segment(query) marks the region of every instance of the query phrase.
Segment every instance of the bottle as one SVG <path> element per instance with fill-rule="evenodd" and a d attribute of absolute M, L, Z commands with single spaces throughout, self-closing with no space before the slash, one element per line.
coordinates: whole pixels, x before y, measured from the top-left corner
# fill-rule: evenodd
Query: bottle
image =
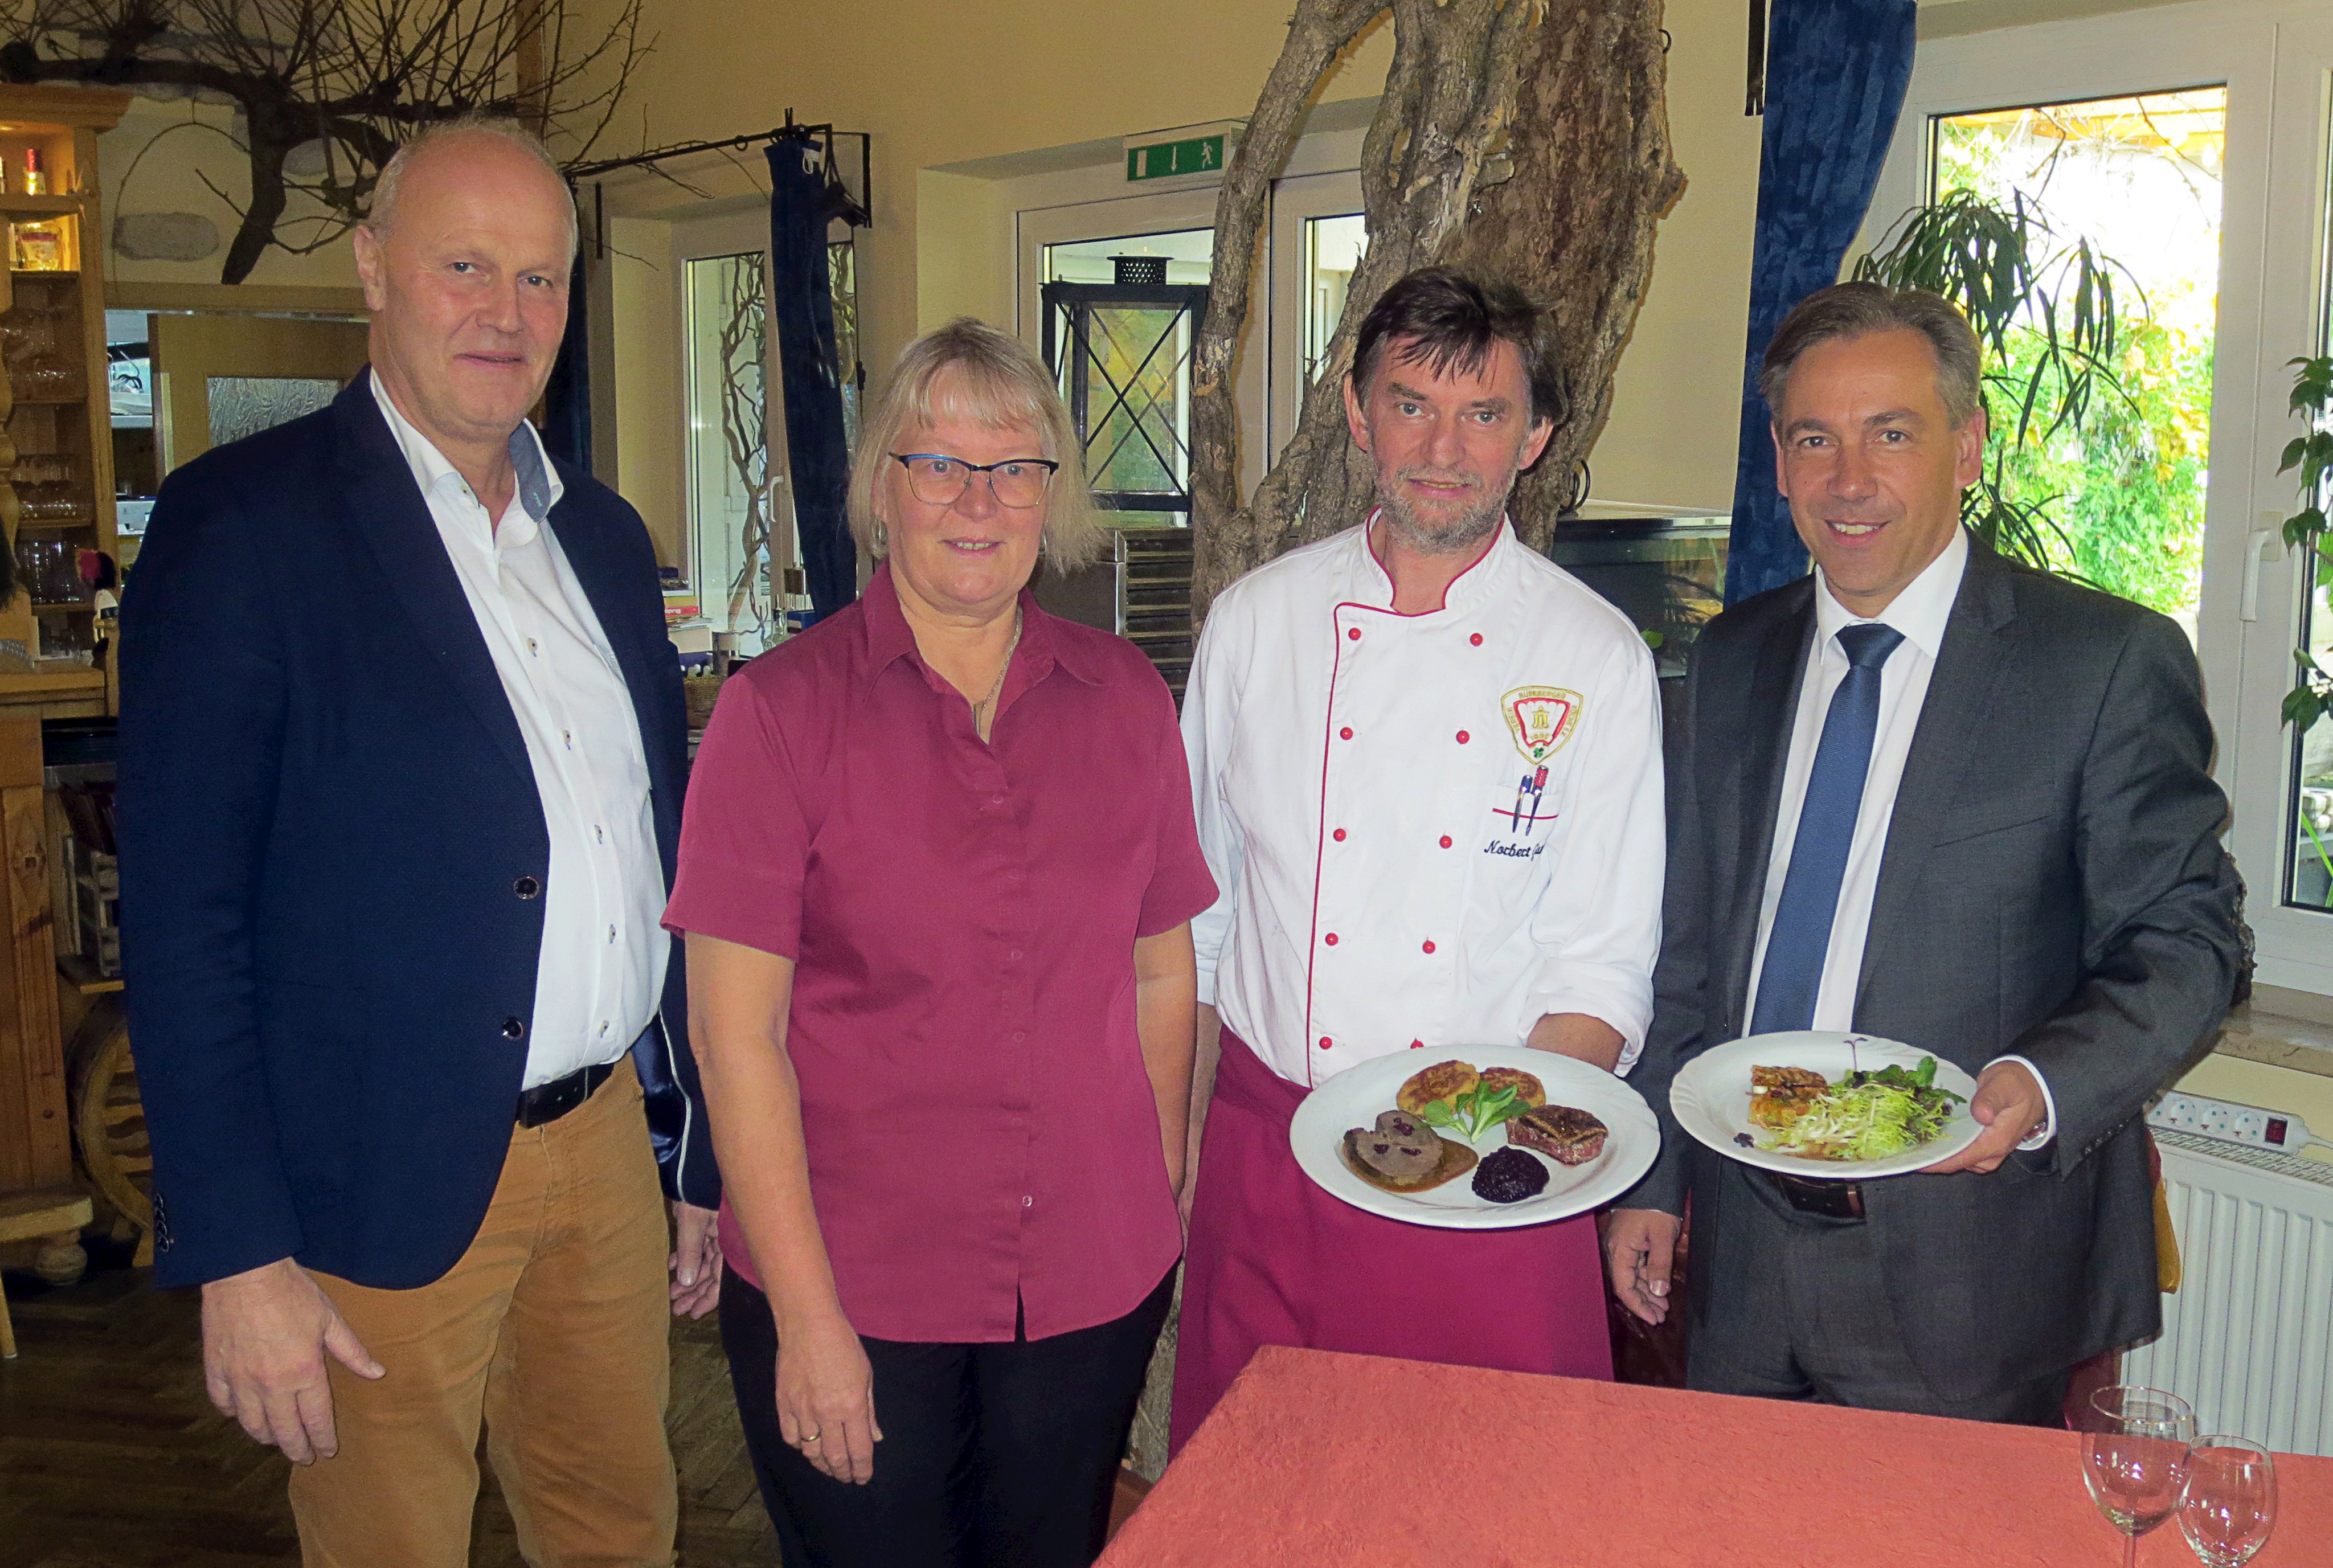
<path fill-rule="evenodd" d="M 37 219 L 31 222 L 11 226 L 12 245 L 11 266 L 17 271 L 61 271 L 66 267 L 62 234 L 52 220 Z"/>
<path fill-rule="evenodd" d="M 40 149 L 35 146 L 25 149 L 22 194 L 35 196 L 49 194 L 47 178 L 43 170 Z"/>

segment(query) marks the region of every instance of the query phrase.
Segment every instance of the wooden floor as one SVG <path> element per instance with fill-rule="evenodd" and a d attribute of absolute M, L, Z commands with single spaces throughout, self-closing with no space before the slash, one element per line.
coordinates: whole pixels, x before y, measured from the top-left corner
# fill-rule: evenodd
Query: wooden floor
<path fill-rule="evenodd" d="M 0 1364 L 0 1568 L 253 1568 L 300 1560 L 284 1489 L 287 1464 L 212 1409 L 201 1386 L 197 1296 L 146 1288 L 142 1271 L 100 1266 L 75 1287 L 52 1291 L 12 1275 L 7 1284 L 22 1354 Z M 676 1326 L 670 1432 L 681 1483 L 680 1563 L 684 1568 L 775 1568 L 779 1553 L 749 1471 L 716 1333 L 710 1320 Z M 474 1534 L 473 1568 L 518 1568 L 519 1559 L 507 1513 L 487 1473 Z"/>

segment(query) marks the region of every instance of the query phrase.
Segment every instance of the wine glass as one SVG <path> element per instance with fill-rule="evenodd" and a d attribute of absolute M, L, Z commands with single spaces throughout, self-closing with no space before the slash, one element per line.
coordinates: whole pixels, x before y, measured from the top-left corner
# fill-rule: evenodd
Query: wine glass
<path fill-rule="evenodd" d="M 2092 1395 L 2083 1448 L 2085 1478 L 2097 1507 L 2127 1539 L 2124 1568 L 2136 1568 L 2137 1538 L 2163 1523 L 2178 1508 L 2185 1478 L 2187 1454 L 2195 1434 L 2194 1415 L 2185 1401 L 2161 1390 L 2117 1384 Z"/>
<path fill-rule="evenodd" d="M 2180 1528 L 2205 1568 L 2241 1568 L 2264 1545 L 2271 1532 L 2276 1510 L 2276 1486 L 2272 1457 L 2264 1447 L 2239 1437 L 2217 1435 L 2200 1438 L 2189 1451 L 2186 1480 L 2179 1508 Z"/>

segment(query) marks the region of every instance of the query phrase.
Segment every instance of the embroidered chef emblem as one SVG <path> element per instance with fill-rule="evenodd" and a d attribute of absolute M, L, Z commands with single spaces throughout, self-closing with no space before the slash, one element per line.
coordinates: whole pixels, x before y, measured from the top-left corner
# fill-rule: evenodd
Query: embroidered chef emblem
<path fill-rule="evenodd" d="M 1542 821 L 1551 821 L 1554 813 L 1542 812 L 1542 797 L 1549 777 L 1548 759 L 1567 742 L 1576 726 L 1583 700 L 1579 694 L 1567 689 L 1535 686 L 1514 688 L 1502 697 L 1502 711 L 1516 746 L 1529 765 L 1520 776 L 1512 811 L 1494 808 L 1495 813 L 1507 818 L 1511 832 L 1517 836 L 1531 836 Z M 1494 843 L 1485 852 L 1512 854 L 1517 852 Z M 1541 845 L 1533 845 L 1522 854 L 1534 857 Z"/>
<path fill-rule="evenodd" d="M 1517 747 L 1526 761 L 1537 766 L 1543 764 L 1571 737 L 1584 700 L 1578 692 L 1554 688 L 1530 686 L 1509 690 L 1502 698 L 1503 714 Z"/>

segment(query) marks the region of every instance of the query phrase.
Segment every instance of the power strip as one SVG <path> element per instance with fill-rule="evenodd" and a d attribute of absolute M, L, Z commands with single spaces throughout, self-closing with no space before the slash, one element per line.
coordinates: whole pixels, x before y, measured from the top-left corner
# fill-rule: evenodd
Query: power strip
<path fill-rule="evenodd" d="M 2177 1092 L 2166 1092 L 2146 1116 L 2148 1125 L 2242 1146 L 2280 1151 L 2298 1151 L 2314 1141 L 2306 1121 L 2288 1113 Z"/>

